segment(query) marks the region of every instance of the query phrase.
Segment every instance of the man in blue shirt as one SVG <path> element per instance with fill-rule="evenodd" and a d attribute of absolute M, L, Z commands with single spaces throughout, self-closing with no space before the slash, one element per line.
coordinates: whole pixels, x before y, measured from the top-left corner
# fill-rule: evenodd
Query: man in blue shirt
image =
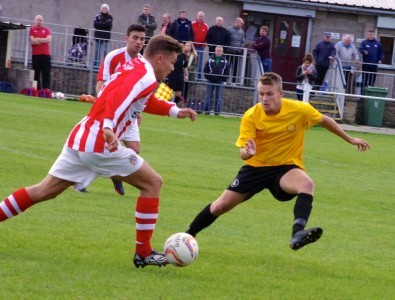
<path fill-rule="evenodd" d="M 192 41 L 194 36 L 192 25 L 191 21 L 187 19 L 187 12 L 183 10 L 179 12 L 179 18 L 172 22 L 172 23 L 169 30 L 169 35 L 180 42 L 184 43 L 187 41 Z"/>
<path fill-rule="evenodd" d="M 362 69 L 363 73 L 362 80 L 362 90 L 366 86 L 374 86 L 376 78 L 376 74 L 378 70 L 378 64 L 381 64 L 384 58 L 384 53 L 383 48 L 380 42 L 375 39 L 375 35 L 374 30 L 368 30 L 368 38 L 362 41 L 360 45 L 359 50 L 363 57 L 363 62 Z"/>

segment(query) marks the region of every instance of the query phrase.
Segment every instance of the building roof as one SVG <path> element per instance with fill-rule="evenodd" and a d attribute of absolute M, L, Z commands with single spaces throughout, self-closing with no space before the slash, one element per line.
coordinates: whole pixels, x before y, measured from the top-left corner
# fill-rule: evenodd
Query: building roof
<path fill-rule="evenodd" d="M 6 22 L 0 21 L 0 31 L 5 30 L 12 30 L 25 29 L 25 28 L 30 25 L 24 25 L 20 23 L 16 23 Z"/>
<path fill-rule="evenodd" d="M 295 1 L 325 4 L 351 6 L 363 8 L 379 9 L 395 11 L 395 1 L 393 0 L 297 0 Z"/>

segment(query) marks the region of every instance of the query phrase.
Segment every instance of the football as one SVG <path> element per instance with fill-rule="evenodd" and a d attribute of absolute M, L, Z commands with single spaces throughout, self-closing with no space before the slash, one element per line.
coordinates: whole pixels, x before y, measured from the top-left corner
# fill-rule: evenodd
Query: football
<path fill-rule="evenodd" d="M 59 100 L 63 100 L 65 96 L 62 92 L 56 92 L 55 94 L 55 98 Z"/>
<path fill-rule="evenodd" d="M 196 240 L 193 236 L 186 233 L 175 233 L 166 240 L 164 247 L 164 252 L 168 262 L 175 266 L 180 267 L 187 266 L 193 263 L 196 259 L 198 255 L 198 244 Z"/>
<path fill-rule="evenodd" d="M 82 94 L 79 99 L 82 102 L 90 103 L 94 103 L 95 100 L 93 96 L 92 95 Z"/>

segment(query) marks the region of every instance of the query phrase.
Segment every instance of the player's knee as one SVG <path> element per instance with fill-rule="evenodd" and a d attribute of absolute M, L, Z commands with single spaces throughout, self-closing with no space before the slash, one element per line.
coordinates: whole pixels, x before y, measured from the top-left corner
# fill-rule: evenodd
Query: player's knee
<path fill-rule="evenodd" d="M 154 174 L 156 175 L 151 177 L 151 181 L 150 185 L 153 190 L 160 191 L 161 188 L 163 183 L 162 178 L 159 174 Z"/>
<path fill-rule="evenodd" d="M 312 179 L 308 177 L 302 182 L 301 189 L 300 193 L 301 192 L 303 192 L 309 194 L 313 194 L 314 190 L 314 183 Z"/>

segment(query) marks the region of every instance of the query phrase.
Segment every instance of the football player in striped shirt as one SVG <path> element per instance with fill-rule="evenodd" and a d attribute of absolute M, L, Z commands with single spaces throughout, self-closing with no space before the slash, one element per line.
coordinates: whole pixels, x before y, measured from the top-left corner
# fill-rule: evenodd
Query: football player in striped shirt
<path fill-rule="evenodd" d="M 136 231 L 136 247 L 133 261 L 136 267 L 144 267 L 148 265 L 162 266 L 168 264 L 164 254 L 153 250 L 151 246 L 151 239 L 158 217 L 159 197 L 162 184 L 162 178 L 143 158 L 132 149 L 125 147 L 120 143 L 129 133 L 139 114 L 143 111 L 154 114 L 196 120 L 197 113 L 191 109 L 187 108 L 180 109 L 173 103 L 156 99 L 153 94 L 158 86 L 158 80 L 164 80 L 173 69 L 178 55 L 182 50 L 181 44 L 169 36 L 155 36 L 150 41 L 145 50 L 143 58 L 130 60 L 107 80 L 99 92 L 98 97 L 90 111 L 71 131 L 61 153 L 49 171 L 48 175 L 39 183 L 19 189 L 11 194 L 0 203 L 0 222 L 4 221 L 17 215 L 37 203 L 55 198 L 70 186 L 86 186 L 99 177 L 114 177 L 135 187 L 139 190 L 135 211 Z"/>

